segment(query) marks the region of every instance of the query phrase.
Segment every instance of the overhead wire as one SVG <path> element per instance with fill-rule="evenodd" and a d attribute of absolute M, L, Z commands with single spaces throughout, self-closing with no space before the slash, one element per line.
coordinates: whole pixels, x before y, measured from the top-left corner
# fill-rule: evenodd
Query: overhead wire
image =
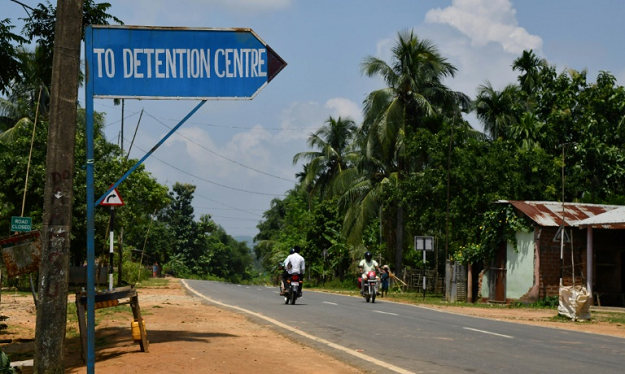
<path fill-rule="evenodd" d="M 227 189 L 254 194 L 268 196 L 275 196 L 273 197 L 286 196 L 283 194 L 278 194 L 266 193 L 241 189 L 234 187 L 224 185 L 204 178 L 186 171 L 167 162 L 163 160 L 152 154 L 151 158 L 155 159 L 164 164 L 184 174 L 186 174 L 192 177 L 208 183 L 222 187 Z M 146 151 L 138 146 L 134 146 L 144 152 Z"/>
<path fill-rule="evenodd" d="M 182 173 L 202 181 L 224 188 L 242 192 L 260 195 L 280 197 L 286 194 L 273 194 L 247 190 L 225 185 L 203 178 L 173 165 L 153 155 L 152 158 Z M 245 168 L 267 176 L 289 182 L 296 183 L 296 181 L 285 178 L 262 171 L 226 157 L 212 150 L 177 132 L 174 134 L 179 136 L 207 151 L 221 158 Z M 233 210 L 245 213 L 258 217 L 263 216 L 250 211 L 227 205 L 213 199 L 197 194 L 194 196 L 208 200 L 225 207 L 220 210 Z M 230 126 L 193 122 L 189 122 L 199 125 L 215 127 L 239 129 L 250 130 L 254 130 L 254 128 L 239 126 Z M 171 127 L 147 111 L 143 110 L 144 113 L 166 128 L 171 129 Z M 290 130 L 301 131 L 306 129 L 263 128 L 267 130 Z M 253 219 L 242 219 L 231 217 L 213 216 L 217 218 L 234 219 L 245 221 L 249 221 Z M 124 120 L 136 116 L 140 111 L 124 116 Z M 113 125 L 122 121 L 122 119 L 107 123 L 104 127 Z M 244 228 L 238 227 L 238 229 L 257 229 L 257 227 L 251 228 Z M 135 145 L 136 148 L 146 153 L 146 151 Z M 220 208 L 209 208 L 216 210 Z"/>
<path fill-rule="evenodd" d="M 278 179 L 294 183 L 297 181 L 288 179 L 268 173 L 262 171 L 249 166 L 248 166 L 224 156 L 210 149 L 179 133 L 175 133 L 175 135 L 179 136 L 185 139 L 211 153 L 228 161 L 238 165 L 245 168 L 252 170 L 264 175 L 272 177 Z M 171 130 L 171 127 L 166 124 L 148 112 L 144 112 L 149 116 L 162 125 L 167 128 Z"/>

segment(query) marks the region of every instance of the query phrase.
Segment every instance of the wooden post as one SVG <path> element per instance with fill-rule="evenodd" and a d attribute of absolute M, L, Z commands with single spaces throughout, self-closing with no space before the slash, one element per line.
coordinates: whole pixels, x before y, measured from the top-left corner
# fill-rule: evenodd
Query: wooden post
<path fill-rule="evenodd" d="M 468 279 L 467 280 L 467 302 L 469 303 L 473 303 L 472 292 L 473 286 L 472 279 L 473 281 L 472 270 L 472 265 L 470 262 L 467 266 Z"/>
<path fill-rule="evenodd" d="M 147 335 L 144 326 L 142 322 L 142 317 L 139 305 L 138 297 L 135 293 L 135 295 L 130 297 L 130 304 L 133 314 L 134 320 L 138 322 L 138 325 L 141 337 L 140 343 L 140 347 L 142 352 L 149 352 L 148 347 L 149 349 L 149 343 L 147 339 Z"/>
<path fill-rule="evenodd" d="M 46 164 L 46 178 L 44 195 L 41 263 L 39 271 L 39 297 L 37 311 L 35 340 L 34 373 L 64 373 L 64 344 L 66 325 L 67 297 L 72 213 L 75 136 L 79 74 L 80 70 L 80 48 L 82 32 L 83 0 L 57 0 L 51 91 L 51 97 Z"/>
<path fill-rule="evenodd" d="M 82 358 L 85 363 L 86 359 L 87 351 L 86 349 L 87 345 L 87 331 L 85 311 L 85 304 L 82 303 L 80 298 L 77 294 L 75 302 L 76 306 L 78 323 L 81 342 L 81 346 Z"/>

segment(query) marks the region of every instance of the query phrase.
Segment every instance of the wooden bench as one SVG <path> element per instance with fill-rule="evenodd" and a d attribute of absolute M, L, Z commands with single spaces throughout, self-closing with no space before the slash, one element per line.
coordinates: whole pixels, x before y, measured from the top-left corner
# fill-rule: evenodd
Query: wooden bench
<path fill-rule="evenodd" d="M 94 302 L 98 307 L 97 309 L 121 305 L 129 304 L 132 311 L 134 320 L 139 322 L 138 325 L 141 339 L 139 341 L 141 352 L 148 352 L 149 343 L 142 319 L 137 292 L 133 285 L 124 287 L 118 288 L 111 291 L 101 292 L 96 293 Z M 81 341 L 82 351 L 82 358 L 86 363 L 87 345 L 87 323 L 86 319 L 87 299 L 86 293 L 81 292 L 76 294 L 76 304 Z M 124 299 L 129 299 L 126 301 L 119 302 Z"/>

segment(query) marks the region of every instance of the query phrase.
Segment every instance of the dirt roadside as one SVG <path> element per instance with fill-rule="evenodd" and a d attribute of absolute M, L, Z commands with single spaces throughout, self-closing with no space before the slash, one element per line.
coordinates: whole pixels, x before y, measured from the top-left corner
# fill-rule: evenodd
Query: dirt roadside
<path fill-rule="evenodd" d="M 179 279 L 171 279 L 166 285 L 157 287 L 143 287 L 138 289 L 140 306 L 146 325 L 150 344 L 148 353 L 141 352 L 138 343 L 133 342 L 130 325 L 132 314 L 128 305 L 96 310 L 96 356 L 95 371 L 99 373 L 237 373 L 243 372 L 272 373 L 281 370 L 285 363 L 284 357 L 298 356 L 298 373 L 318 373 L 331 374 L 364 372 L 300 342 L 296 343 L 280 334 L 266 324 L 251 321 L 245 316 L 223 308 L 205 304 L 198 298 L 187 294 Z M 494 319 L 617 336 L 625 338 L 625 326 L 602 321 L 582 322 L 571 322 L 553 318 L 557 312 L 550 310 L 493 307 L 485 308 L 454 306 L 435 306 L 436 309 Z M 1 294 L 0 314 L 10 317 L 5 321 L 6 329 L 0 331 L 0 339 L 12 339 L 11 343 L 0 344 L 3 351 L 8 354 L 12 363 L 33 358 L 36 314 L 32 297 L 16 295 L 6 291 Z M 87 371 L 81 357 L 81 349 L 76 318 L 69 318 L 66 342 L 66 373 L 82 374 Z M 24 366 L 23 373 L 32 373 L 32 367 Z M 75 302 L 72 295 L 68 302 Z"/>

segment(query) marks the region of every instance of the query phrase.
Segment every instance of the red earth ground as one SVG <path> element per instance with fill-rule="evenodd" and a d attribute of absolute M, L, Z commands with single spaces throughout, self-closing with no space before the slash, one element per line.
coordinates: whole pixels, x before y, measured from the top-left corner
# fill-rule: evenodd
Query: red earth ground
<path fill-rule="evenodd" d="M 300 340 L 296 342 L 278 332 L 269 323 L 256 319 L 252 321 L 245 315 L 220 307 L 204 303 L 198 298 L 188 294 L 179 279 L 169 279 L 164 286 L 138 288 L 139 302 L 148 333 L 149 352 L 141 352 L 139 344 L 133 341 L 130 325 L 132 314 L 129 306 L 121 306 L 96 310 L 96 350 L 95 373 L 110 373 L 274 373 L 282 370 L 285 363 L 284 357 L 296 356 L 298 360 L 297 369 L 298 374 L 314 373 L 335 374 L 369 372 L 340 361 L 328 354 L 315 349 Z M 560 318 L 554 318 L 558 312 L 552 309 L 455 306 L 437 305 L 429 307 L 450 312 L 521 323 L 611 335 L 625 338 L 625 326 L 598 318 L 600 312 L 593 312 L 593 320 L 589 322 L 573 322 Z M 31 359 L 34 355 L 34 338 L 36 315 L 32 297 L 5 291 L 1 294 L 0 314 L 9 317 L 4 323 L 8 326 L 0 332 L 0 339 L 12 339 L 0 346 L 13 363 Z M 70 314 L 68 318 L 65 352 L 66 373 L 82 374 L 88 372 L 81 358 L 81 348 L 76 317 Z M 32 373 L 32 366 L 22 366 L 23 373 Z M 68 303 L 74 304 L 74 296 L 69 296 Z"/>

